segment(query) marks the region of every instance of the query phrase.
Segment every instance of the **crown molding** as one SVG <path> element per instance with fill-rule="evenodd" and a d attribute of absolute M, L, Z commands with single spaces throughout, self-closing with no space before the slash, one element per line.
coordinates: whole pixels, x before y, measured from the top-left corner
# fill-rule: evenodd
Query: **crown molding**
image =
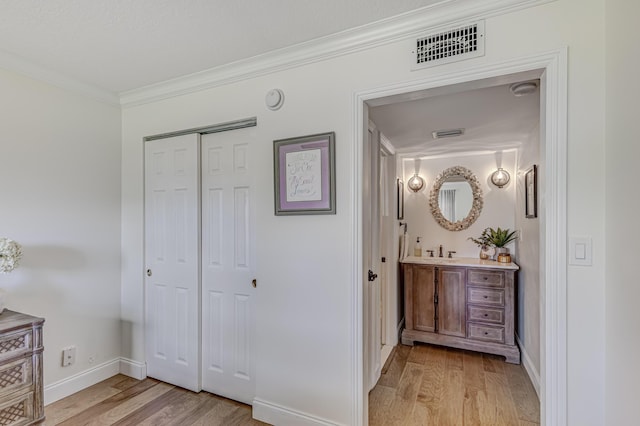
<path fill-rule="evenodd" d="M 58 87 L 79 95 L 83 96 L 114 106 L 120 106 L 120 100 L 117 94 L 80 81 L 42 66 L 30 62 L 16 55 L 6 52 L 0 51 L 0 68 Z"/>
<path fill-rule="evenodd" d="M 220 86 L 356 52 L 419 35 L 427 29 L 436 31 L 443 27 L 454 26 L 466 20 L 478 20 L 552 2 L 557 0 L 444 0 L 439 3 L 372 23 L 250 58 L 147 86 L 119 93 L 121 106 L 128 107 L 139 105 Z"/>

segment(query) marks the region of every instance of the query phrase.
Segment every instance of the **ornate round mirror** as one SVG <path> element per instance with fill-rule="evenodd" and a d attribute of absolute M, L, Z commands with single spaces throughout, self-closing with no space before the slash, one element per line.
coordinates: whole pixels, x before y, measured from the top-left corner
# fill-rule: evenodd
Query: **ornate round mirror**
<path fill-rule="evenodd" d="M 474 223 L 480 215 L 483 204 L 483 194 L 479 182 L 473 172 L 463 166 L 455 166 L 445 170 L 437 176 L 431 190 L 429 202 L 432 214 L 440 226 L 451 231 L 458 231 L 466 229 Z"/>

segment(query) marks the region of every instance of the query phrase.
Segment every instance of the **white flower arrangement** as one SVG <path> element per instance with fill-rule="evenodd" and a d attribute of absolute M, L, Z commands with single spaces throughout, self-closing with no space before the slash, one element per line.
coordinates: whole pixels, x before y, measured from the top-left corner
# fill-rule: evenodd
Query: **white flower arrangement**
<path fill-rule="evenodd" d="M 22 249 L 21 245 L 14 241 L 10 239 L 2 237 L 4 238 L 0 238 L 0 272 L 5 273 L 9 273 L 17 267 L 22 256 Z"/>

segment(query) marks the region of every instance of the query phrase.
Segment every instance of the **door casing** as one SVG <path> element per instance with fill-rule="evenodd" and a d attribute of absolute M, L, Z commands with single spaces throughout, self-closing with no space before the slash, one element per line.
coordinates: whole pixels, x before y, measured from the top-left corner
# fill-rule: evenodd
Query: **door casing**
<path fill-rule="evenodd" d="M 364 337 L 367 332 L 363 312 L 366 307 L 364 303 L 363 257 L 362 214 L 366 207 L 362 189 L 364 177 L 363 170 L 366 127 L 363 123 L 368 123 L 367 102 L 376 99 L 423 90 L 460 84 L 471 85 L 485 79 L 498 79 L 511 74 L 531 72 L 536 73 L 541 80 L 541 122 L 545 124 L 541 132 L 541 158 L 545 159 L 547 168 L 542 190 L 545 194 L 544 215 L 546 221 L 540 237 L 544 243 L 541 263 L 544 267 L 543 280 L 544 305 L 540 305 L 541 313 L 541 384 L 540 389 L 541 425 L 567 424 L 567 416 L 567 245 L 567 96 L 568 52 L 566 47 L 499 63 L 489 63 L 456 71 L 433 75 L 425 79 L 402 82 L 389 86 L 378 87 L 355 93 L 353 118 L 354 140 L 352 156 L 354 162 L 353 199 L 354 224 L 352 241 L 353 275 L 352 309 L 353 339 L 352 354 L 354 369 L 352 377 L 352 386 L 355 398 L 352 425 L 363 425 L 368 423 L 368 405 Z"/>

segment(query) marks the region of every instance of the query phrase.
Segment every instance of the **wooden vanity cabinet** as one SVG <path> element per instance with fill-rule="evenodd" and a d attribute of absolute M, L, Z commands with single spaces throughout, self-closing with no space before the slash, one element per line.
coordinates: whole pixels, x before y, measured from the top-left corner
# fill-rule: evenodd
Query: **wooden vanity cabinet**
<path fill-rule="evenodd" d="M 465 337 L 466 333 L 465 284 L 466 271 L 464 268 L 436 267 L 437 282 L 436 286 L 437 304 L 437 329 L 440 334 L 451 336 Z"/>
<path fill-rule="evenodd" d="M 520 364 L 520 351 L 515 343 L 514 324 L 515 281 L 515 270 L 511 269 L 463 266 L 446 266 L 411 263 L 405 263 L 403 267 L 405 290 L 405 328 L 402 333 L 402 343 L 412 345 L 416 341 L 506 356 L 507 362 Z"/>

